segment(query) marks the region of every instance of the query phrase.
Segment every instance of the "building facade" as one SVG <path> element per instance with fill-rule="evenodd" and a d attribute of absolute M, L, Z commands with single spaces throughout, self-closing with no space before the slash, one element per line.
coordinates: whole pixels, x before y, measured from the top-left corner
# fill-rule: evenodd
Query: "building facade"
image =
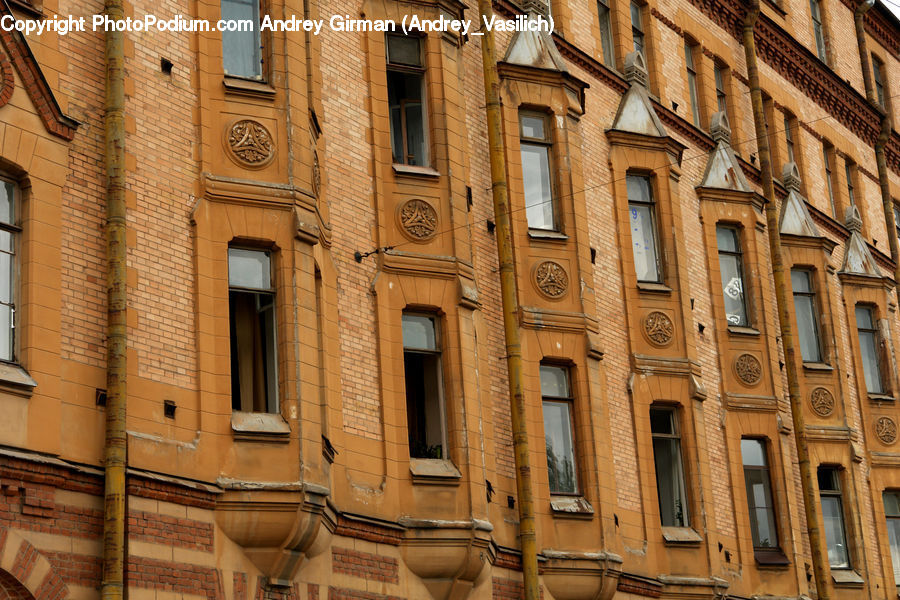
<path fill-rule="evenodd" d="M 519 513 L 491 179 L 478 9 L 457 0 L 137 1 L 123 7 L 131 19 L 323 19 L 322 31 L 133 31 L 122 33 L 122 72 L 105 55 L 102 29 L 31 35 L 5 26 L 0 33 L 0 583 L 0 600 L 91 600 L 100 597 L 111 503 L 103 499 L 112 287 L 126 294 L 124 370 L 126 456 L 123 566 L 124 594 L 129 600 L 318 600 L 509 599 L 522 597 Z M 514 320 L 522 338 L 526 424 L 542 595 L 549 600 L 668 598 L 896 598 L 900 587 L 900 408 L 897 224 L 900 216 L 900 26 L 885 5 L 843 0 L 763 0 L 754 28 L 763 102 L 755 119 L 743 33 L 750 7 L 738 0 L 569 0 L 548 6 L 494 0 L 498 19 L 553 19 L 554 31 L 495 31 L 518 309 Z M 3 22 L 39 23 L 104 13 L 100 0 L 8 0 Z M 471 31 L 374 31 L 363 24 L 410 17 L 473 20 Z M 124 85 L 124 136 L 106 142 L 109 80 Z M 124 224 L 124 277 L 113 277 L 106 233 Z M 124 193 L 126 220 L 106 216 L 112 194 Z M 779 324 L 779 297 L 789 313 L 792 337 Z M 108 184 L 111 165 L 124 175 L 124 191 Z M 765 198 L 767 161 L 774 175 L 775 198 Z"/>

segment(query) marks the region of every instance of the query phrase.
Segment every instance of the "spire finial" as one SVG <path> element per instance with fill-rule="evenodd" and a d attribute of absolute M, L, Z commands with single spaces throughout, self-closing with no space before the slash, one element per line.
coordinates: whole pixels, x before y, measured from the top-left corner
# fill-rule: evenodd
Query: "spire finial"
<path fill-rule="evenodd" d="M 625 80 L 630 84 L 637 84 L 646 88 L 648 84 L 648 73 L 645 60 L 642 53 L 637 51 L 633 51 L 626 56 L 624 66 L 624 72 Z"/>
<path fill-rule="evenodd" d="M 721 111 L 713 114 L 710 127 L 710 135 L 717 144 L 721 142 L 730 145 L 731 130 L 728 118 L 725 111 Z"/>
<path fill-rule="evenodd" d="M 795 162 L 789 162 L 785 164 L 783 171 L 782 180 L 783 185 L 790 191 L 799 192 L 800 188 L 801 180 L 798 167 Z"/>

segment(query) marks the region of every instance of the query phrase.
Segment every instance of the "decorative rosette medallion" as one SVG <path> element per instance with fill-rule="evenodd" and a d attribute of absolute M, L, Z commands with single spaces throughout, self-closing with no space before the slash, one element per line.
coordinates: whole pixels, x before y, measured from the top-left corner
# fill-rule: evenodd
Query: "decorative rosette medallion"
<path fill-rule="evenodd" d="M 829 416 L 833 413 L 834 407 L 834 398 L 830 391 L 823 387 L 816 387 L 810 394 L 810 403 L 813 410 L 817 415 L 824 418 Z"/>
<path fill-rule="evenodd" d="M 897 424 L 891 417 L 882 416 L 877 419 L 875 423 L 875 431 L 876 435 L 881 442 L 887 445 L 893 444 L 897 438 Z"/>
<path fill-rule="evenodd" d="M 550 298 L 555 299 L 562 297 L 567 291 L 569 284 L 569 278 L 564 268 L 558 263 L 554 261 L 545 261 L 538 264 L 534 272 L 534 282 L 537 288 L 545 295 Z"/>
<path fill-rule="evenodd" d="M 237 121 L 226 130 L 226 145 L 232 158 L 242 166 L 253 169 L 262 168 L 271 162 L 275 154 L 275 146 L 272 136 L 266 127 L 256 121 L 246 119 Z"/>
<path fill-rule="evenodd" d="M 433 238 L 437 231 L 438 221 L 438 214 L 432 205 L 422 199 L 413 199 L 404 203 L 399 207 L 398 216 L 401 229 L 408 237 L 414 241 L 423 242 Z"/>
<path fill-rule="evenodd" d="M 762 367 L 760 361 L 754 356 L 748 353 L 744 353 L 737 357 L 734 364 L 734 368 L 737 375 L 741 382 L 749 386 L 755 385 L 760 381 L 762 374 Z"/>
<path fill-rule="evenodd" d="M 674 325 L 670 317 L 663 312 L 659 311 L 652 311 L 645 316 L 643 320 L 644 331 L 647 338 L 655 345 L 662 347 L 671 343 L 674 336 Z"/>

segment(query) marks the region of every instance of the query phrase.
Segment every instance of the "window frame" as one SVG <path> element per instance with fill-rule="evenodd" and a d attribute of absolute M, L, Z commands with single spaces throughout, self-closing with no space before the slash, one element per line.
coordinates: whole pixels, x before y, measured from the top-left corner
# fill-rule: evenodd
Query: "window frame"
<path fill-rule="evenodd" d="M 267 11 L 267 7 L 264 0 L 256 0 L 254 3 L 257 12 L 256 16 L 255 43 L 254 49 L 258 50 L 259 64 L 259 71 L 257 75 L 253 75 L 229 73 L 225 65 L 226 48 L 225 45 L 226 35 L 245 34 L 248 32 L 222 32 L 221 42 L 222 54 L 222 68 L 225 75 L 228 78 L 264 83 L 268 81 L 270 75 L 267 73 L 269 42 L 268 35 L 264 35 L 261 29 L 263 18 Z M 220 18 L 225 19 L 223 8 L 224 1 L 220 0 Z M 234 3 L 234 0 L 228 1 Z"/>
<path fill-rule="evenodd" d="M 666 274 L 662 258 L 662 251 L 661 237 L 659 231 L 659 218 L 657 214 L 658 203 L 655 198 L 654 179 L 650 174 L 639 172 L 627 172 L 626 177 L 626 195 L 629 217 L 628 221 L 633 253 L 635 249 L 635 243 L 631 221 L 631 215 L 632 205 L 637 205 L 647 207 L 650 218 L 650 230 L 653 235 L 653 248 L 655 261 L 656 279 L 641 279 L 637 273 L 637 260 L 633 261 L 636 279 L 638 283 L 664 284 Z M 646 180 L 650 194 L 650 201 L 632 200 L 628 194 L 628 179 L 633 177 Z"/>
<path fill-rule="evenodd" d="M 389 131 L 392 159 L 392 164 L 413 167 L 430 167 L 432 158 L 431 145 L 432 138 L 430 127 L 428 93 L 427 62 L 427 36 L 411 32 L 407 35 L 394 32 L 385 32 L 385 79 L 387 92 Z M 412 164 L 410 160 L 407 116 L 404 107 L 405 98 L 400 100 L 400 133 L 403 155 L 399 161 L 394 148 L 395 129 L 390 100 L 391 100 L 391 73 L 395 73 L 420 77 L 420 98 L 423 142 L 422 147 L 423 156 L 420 164 Z M 390 52 L 390 38 L 415 39 L 418 44 L 420 65 L 412 65 L 396 62 L 392 62 Z"/>
<path fill-rule="evenodd" d="M 691 528 L 691 509 L 687 475 L 685 467 L 683 447 L 681 433 L 680 412 L 677 406 L 653 403 L 648 410 L 651 447 L 653 455 L 655 480 L 657 489 L 657 495 L 660 523 L 662 527 Z M 659 477 L 660 464 L 657 457 L 656 446 L 656 440 L 670 440 L 677 451 L 677 459 L 678 465 L 671 464 L 666 467 L 672 469 L 680 487 L 682 508 L 681 524 L 664 524 L 663 509 L 663 501 L 660 490 Z M 668 414 L 672 429 L 672 433 L 659 433 L 653 431 L 653 412 Z M 677 498 L 673 498 L 672 513 L 678 513 Z"/>
<path fill-rule="evenodd" d="M 10 252 L 0 250 L 0 253 L 9 254 L 9 303 L 0 301 L 0 303 L 8 306 L 10 310 L 9 338 L 8 357 L 1 356 L 4 350 L 0 349 L 0 363 L 18 364 L 18 337 L 16 333 L 18 326 L 18 301 L 19 277 L 21 265 L 19 263 L 21 236 L 23 230 L 21 226 L 21 204 L 22 191 L 18 182 L 11 178 L 0 175 L 0 182 L 9 184 L 12 195 L 10 202 L 11 217 L 10 222 L 4 222 L 0 219 L 0 231 L 8 233 L 10 237 Z"/>
<path fill-rule="evenodd" d="M 822 336 L 821 323 L 818 316 L 819 310 L 818 290 L 816 286 L 816 271 L 810 267 L 800 266 L 794 266 L 790 268 L 792 281 L 794 271 L 806 273 L 809 284 L 810 291 L 802 291 L 798 292 L 792 282 L 792 298 L 794 305 L 794 319 L 797 330 L 798 342 L 801 335 L 799 323 L 797 319 L 797 304 L 796 300 L 797 296 L 807 297 L 811 299 L 811 314 L 813 325 L 813 331 L 818 351 L 818 360 L 808 360 L 803 357 L 802 349 L 803 345 L 801 340 L 800 346 L 801 362 L 813 364 L 820 364 L 825 363 L 826 354 Z"/>
<path fill-rule="evenodd" d="M 787 162 L 793 162 L 794 164 L 798 164 L 795 158 L 795 142 L 793 132 L 793 128 L 796 121 L 796 117 L 792 113 L 784 112 L 784 126 L 786 141 L 787 157 Z"/>
<path fill-rule="evenodd" d="M 828 140 L 822 142 L 823 162 L 825 169 L 825 177 L 829 202 L 830 200 L 831 214 L 834 219 L 838 219 L 837 206 L 834 190 L 835 186 L 833 165 L 835 161 L 835 152 L 834 147 Z"/>
<path fill-rule="evenodd" d="M 841 466 L 831 465 L 819 465 L 817 469 L 817 483 L 819 487 L 820 507 L 822 514 L 823 533 L 826 541 L 826 555 L 830 549 L 832 542 L 828 535 L 828 528 L 825 522 L 824 498 L 836 498 L 842 538 L 838 541 L 843 542 L 844 551 L 846 555 L 846 564 L 833 564 L 829 555 L 829 567 L 833 570 L 848 570 L 853 569 L 853 557 L 848 542 L 847 520 L 843 500 Z M 821 484 L 823 471 L 833 472 L 833 480 L 837 489 L 827 489 L 823 490 Z"/>
<path fill-rule="evenodd" d="M 857 171 L 856 163 L 849 158 L 845 158 L 845 174 L 847 181 L 847 189 L 849 206 L 856 206 L 856 184 L 855 179 Z"/>
<path fill-rule="evenodd" d="M 629 5 L 632 43 L 633 45 L 633 50 L 641 53 L 644 59 L 646 65 L 648 60 L 647 51 L 647 35 L 645 29 L 644 6 L 634 0 L 631 0 Z M 640 39 L 640 49 L 638 49 L 638 39 Z"/>
<path fill-rule="evenodd" d="M 609 4 L 609 0 L 597 0 L 598 12 L 598 24 L 600 36 L 600 43 L 603 56 L 603 64 L 610 69 L 616 69 L 615 44 L 613 21 L 613 13 Z M 605 11 L 605 20 L 604 17 L 604 9 Z"/>
<path fill-rule="evenodd" d="M 727 86 L 725 82 L 727 75 L 726 71 L 729 71 L 729 66 L 717 58 L 714 62 L 714 78 L 715 86 L 716 106 L 717 112 L 724 112 L 728 115 L 728 95 Z"/>
<path fill-rule="evenodd" d="M 889 514 L 887 503 L 884 498 L 888 495 L 892 495 L 897 498 L 896 503 L 900 506 L 900 491 L 896 490 L 887 489 L 882 491 L 882 501 L 888 537 L 888 544 L 890 555 L 890 560 L 895 582 L 896 591 L 900 596 L 900 510 L 895 514 Z M 896 552 L 892 543 L 891 526 L 892 522 L 897 524 L 896 545 Z"/>
<path fill-rule="evenodd" d="M 535 232 L 562 232 L 561 219 L 559 212 L 557 183 L 555 175 L 554 147 L 552 125 L 552 120 L 548 114 L 539 110 L 529 109 L 523 109 L 518 111 L 520 158 L 522 170 L 523 199 L 528 229 Z M 552 227 L 537 227 L 531 224 L 528 218 L 528 210 L 536 206 L 528 206 L 527 199 L 526 179 L 523 147 L 541 148 L 545 154 L 548 167 L 548 179 L 547 184 L 550 194 L 550 208 L 552 216 Z M 523 121 L 525 117 L 541 119 L 545 136 L 541 138 L 525 136 Z"/>
<path fill-rule="evenodd" d="M 775 496 L 772 483 L 771 464 L 769 457 L 769 439 L 762 437 L 751 437 L 741 437 L 742 466 L 744 477 L 745 489 L 747 496 L 749 518 L 754 551 L 770 552 L 780 550 L 780 534 L 778 518 L 776 513 Z M 764 472 L 764 481 L 767 485 L 768 498 L 771 517 L 770 529 L 774 534 L 776 538 L 770 546 L 756 545 L 756 539 L 759 538 L 758 523 L 754 513 L 755 503 L 751 506 L 751 491 L 748 478 L 748 471 Z M 751 441 L 759 443 L 765 464 L 764 466 L 752 465 L 747 464 L 742 444 L 746 441 Z"/>
<path fill-rule="evenodd" d="M 722 267 L 722 255 L 734 257 L 737 263 L 737 271 L 740 277 L 741 293 L 741 304 L 743 309 L 744 323 L 732 323 L 728 321 L 726 308 L 726 321 L 728 326 L 751 328 L 753 327 L 746 285 L 747 278 L 744 260 L 742 226 L 726 222 L 716 223 L 717 257 L 719 264 L 720 277 L 722 281 L 723 305 L 725 293 L 724 271 Z M 736 251 L 724 250 L 718 245 L 718 234 L 720 229 L 730 231 L 733 235 Z"/>
<path fill-rule="evenodd" d="M 281 402 L 280 396 L 278 338 L 278 310 L 275 253 L 273 249 L 237 244 L 229 244 L 227 250 L 227 264 L 229 301 L 228 306 L 231 374 L 232 386 L 232 411 L 266 414 L 280 414 Z M 235 348 L 238 341 L 236 335 L 235 318 L 233 310 L 232 295 L 238 293 L 270 298 L 271 306 L 271 322 L 272 338 L 265 343 L 265 352 L 271 352 L 271 373 L 266 372 L 265 386 L 266 390 L 265 403 L 266 407 L 265 411 L 254 410 L 252 405 L 250 410 L 245 410 L 244 398 L 239 394 L 235 395 L 235 384 L 240 385 L 240 375 L 235 373 L 235 369 L 241 359 L 235 355 Z M 231 255 L 232 250 L 255 252 L 266 255 L 269 269 L 269 288 L 261 288 L 233 285 L 231 281 L 232 266 Z M 266 370 L 270 361 L 263 360 Z M 257 400 L 253 396 L 250 401 L 255 405 Z"/>
<path fill-rule="evenodd" d="M 887 98 L 888 98 L 886 82 L 886 72 L 884 63 L 875 53 L 871 53 L 873 76 L 873 81 L 876 93 L 876 98 L 880 107 L 885 110 L 888 110 Z"/>
<path fill-rule="evenodd" d="M 700 103 L 700 94 L 698 74 L 696 68 L 696 54 L 698 47 L 697 42 L 685 35 L 684 42 L 685 64 L 686 68 L 688 89 L 688 96 L 691 107 L 694 125 L 699 128 L 702 128 L 702 119 Z"/>
<path fill-rule="evenodd" d="M 435 357 L 437 361 L 437 378 L 436 387 L 438 395 L 438 413 L 440 417 L 441 441 L 439 445 L 440 451 L 440 456 L 414 456 L 411 436 L 409 436 L 408 452 L 411 459 L 426 459 L 449 460 L 449 436 L 446 400 L 447 396 L 444 372 L 444 358 L 442 317 L 438 312 L 412 308 L 407 308 L 401 312 L 401 339 L 404 367 L 404 397 L 407 416 L 407 432 L 410 432 L 410 421 L 409 400 L 406 388 L 408 382 L 406 370 L 406 363 L 407 353 Z M 407 347 L 406 342 L 403 338 L 403 320 L 405 316 L 422 317 L 428 318 L 432 322 L 435 344 L 435 350 L 430 350 L 425 348 Z M 426 446 L 430 448 L 435 446 Z"/>
<path fill-rule="evenodd" d="M 810 6 L 811 20 L 813 28 L 813 36 L 816 47 L 816 52 L 819 59 L 824 63 L 828 64 L 828 53 L 825 35 L 825 29 L 823 13 L 823 8 L 820 0 L 810 0 Z"/>
<path fill-rule="evenodd" d="M 864 383 L 867 394 L 879 396 L 889 393 L 889 388 L 883 363 L 884 359 L 883 352 L 883 342 L 877 324 L 877 306 L 863 302 L 854 305 L 854 317 L 857 333 L 857 341 L 860 353 L 859 357 L 863 368 Z M 875 366 L 879 390 L 869 390 L 869 374 L 863 352 L 863 333 L 870 334 L 873 345 L 872 349 L 875 360 Z M 860 325 L 858 313 L 861 309 L 867 312 L 871 323 L 871 328 L 865 328 Z"/>
<path fill-rule="evenodd" d="M 579 467 L 575 417 L 575 401 L 572 383 L 572 369 L 569 365 L 542 361 L 539 366 L 539 381 L 541 385 L 541 391 L 542 411 L 547 404 L 564 405 L 568 411 L 569 434 L 571 443 L 571 460 L 573 467 L 574 491 L 564 491 L 554 490 L 550 479 L 549 452 L 547 456 L 548 483 L 552 496 L 582 496 Z M 559 369 L 564 373 L 567 387 L 567 396 L 563 397 L 545 395 L 543 389 L 542 368 Z M 546 418 L 544 418 L 545 436 L 546 441 Z"/>

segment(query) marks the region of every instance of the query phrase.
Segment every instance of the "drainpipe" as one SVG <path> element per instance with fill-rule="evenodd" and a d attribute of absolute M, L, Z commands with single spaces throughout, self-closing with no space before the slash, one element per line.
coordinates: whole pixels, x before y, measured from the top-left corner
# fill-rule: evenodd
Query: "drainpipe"
<path fill-rule="evenodd" d="M 792 320 L 787 307 L 787 292 L 783 251 L 781 242 L 769 144 L 763 107 L 754 37 L 754 27 L 759 15 L 759 0 L 749 0 L 743 30 L 743 41 L 750 85 L 755 130 L 758 147 L 763 192 L 766 202 L 766 218 L 778 314 L 781 333 L 795 441 L 801 478 L 801 486 L 818 600 L 830 600 L 830 586 L 828 585 L 820 531 L 816 511 L 814 477 L 810 461 L 796 361 L 797 353 Z"/>
<path fill-rule="evenodd" d="M 481 39 L 493 201 L 496 226 L 495 230 L 498 252 L 512 425 L 515 457 L 520 539 L 525 600 L 539 600 L 538 571 L 534 507 L 522 377 L 522 357 L 520 333 L 518 323 L 518 305 L 505 158 L 500 95 L 500 82 L 496 63 L 493 33 L 490 29 L 482 28 L 483 34 Z M 491 0 L 479 0 L 479 10 L 482 23 L 489 21 L 493 13 Z"/>
<path fill-rule="evenodd" d="M 106 434 L 104 452 L 105 473 L 103 559 L 101 593 L 102 600 L 122 600 L 124 592 L 125 551 L 126 387 L 126 242 L 124 80 L 124 34 L 119 31 L 106 31 L 105 159 L 107 182 L 107 286 L 108 290 Z M 124 19 L 123 0 L 106 0 L 104 12 L 111 20 Z"/>

